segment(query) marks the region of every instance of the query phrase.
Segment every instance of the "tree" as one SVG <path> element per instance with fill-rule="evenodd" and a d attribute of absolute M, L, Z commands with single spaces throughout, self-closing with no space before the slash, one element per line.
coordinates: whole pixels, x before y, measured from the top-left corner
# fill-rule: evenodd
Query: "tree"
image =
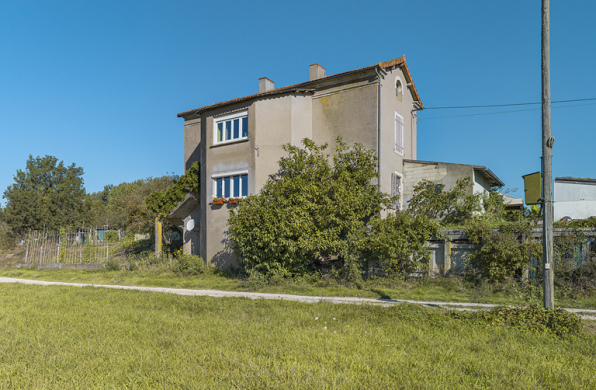
<path fill-rule="evenodd" d="M 85 196 L 82 167 L 77 167 L 74 163 L 67 167 L 55 157 L 48 155 L 34 158 L 30 155 L 27 161 L 25 171 L 19 170 L 14 178 L 15 182 L 5 190 L 3 197 L 6 201 L 3 218 L 7 224 L 11 226 L 14 231 L 22 233 L 29 229 L 42 229 L 57 230 L 61 226 L 74 226 L 82 222 L 83 201 Z"/>
<path fill-rule="evenodd" d="M 122 183 L 118 185 L 108 185 L 101 191 L 88 195 L 86 199 L 87 212 L 86 223 L 91 226 L 97 226 L 107 224 L 124 228 L 137 233 L 152 233 L 154 228 L 154 220 L 155 216 L 151 210 L 147 208 L 145 201 L 146 197 L 155 192 L 165 192 L 175 184 L 178 179 L 176 175 L 164 175 L 160 177 L 143 179 L 128 183 Z"/>
<path fill-rule="evenodd" d="M 354 254 L 361 253 L 363 240 L 369 230 L 368 223 L 372 217 L 379 214 L 384 207 L 393 203 L 392 197 L 379 191 L 374 179 L 378 176 L 376 169 L 377 161 L 374 151 L 365 149 L 360 143 L 349 147 L 338 137 L 332 166 L 328 155 L 324 153 L 328 145 L 317 146 L 312 140 L 304 139 L 302 148 L 286 144 L 283 148 L 289 155 L 281 159 L 279 171 L 266 182 L 260 193 L 241 200 L 238 208 L 232 209 L 228 223 L 233 250 L 240 259 L 240 264 L 248 271 L 253 270 L 267 274 L 280 271 L 292 274 L 302 274 L 336 262 L 347 266 Z"/>
<path fill-rule="evenodd" d="M 414 189 L 414 194 L 409 202 L 408 207 L 410 212 L 415 215 L 423 215 L 431 219 L 439 220 L 444 224 L 462 224 L 469 220 L 475 213 L 481 211 L 480 199 L 480 195 L 471 193 L 472 182 L 470 176 L 462 179 L 458 179 L 454 188 L 450 190 L 445 190 L 443 184 L 439 184 L 423 179 L 419 183 Z"/>

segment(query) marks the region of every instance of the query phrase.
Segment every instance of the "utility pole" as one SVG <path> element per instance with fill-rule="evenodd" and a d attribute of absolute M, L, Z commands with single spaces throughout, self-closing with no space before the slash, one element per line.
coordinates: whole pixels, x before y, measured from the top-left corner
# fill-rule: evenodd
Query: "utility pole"
<path fill-rule="evenodd" d="M 544 309 L 554 309 L 554 279 L 553 246 L 553 222 L 552 165 L 552 148 L 554 143 L 554 139 L 551 135 L 550 79 L 550 33 L 549 18 L 550 20 L 549 0 L 542 0 L 542 165 L 543 187 L 543 202 L 542 206 L 544 210 L 543 215 L 543 287 Z"/>

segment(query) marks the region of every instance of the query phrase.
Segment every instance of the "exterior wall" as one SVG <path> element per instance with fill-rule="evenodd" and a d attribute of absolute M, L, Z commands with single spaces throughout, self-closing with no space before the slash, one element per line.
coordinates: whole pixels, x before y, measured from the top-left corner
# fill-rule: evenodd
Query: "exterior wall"
<path fill-rule="evenodd" d="M 184 127 L 184 168 L 185 172 L 195 161 L 200 161 L 200 156 L 201 150 L 200 146 L 201 138 L 201 120 L 199 117 L 194 119 L 186 121 Z"/>
<path fill-rule="evenodd" d="M 254 189 L 251 194 L 258 192 L 266 182 L 270 175 L 278 171 L 278 161 L 285 153 L 282 146 L 292 141 L 292 105 L 293 101 L 292 96 L 286 95 L 282 95 L 263 99 L 255 102 L 255 125 L 253 135 L 255 142 L 254 151 L 255 161 L 257 168 L 254 173 Z"/>
<path fill-rule="evenodd" d="M 413 113 L 414 101 L 401 68 L 397 67 L 386 74 L 381 80 L 381 138 L 380 165 L 381 191 L 391 194 L 391 174 L 395 172 L 403 175 L 403 159 L 416 159 L 416 119 Z M 403 153 L 398 153 L 395 148 L 395 121 L 396 113 L 403 117 Z M 397 97 L 396 88 L 396 80 L 401 80 L 403 90 L 401 99 Z"/>
<path fill-rule="evenodd" d="M 584 219 L 592 216 L 596 216 L 596 184 L 586 184 L 562 182 L 555 181 L 554 186 L 554 220 L 557 221 L 565 217 L 569 217 L 573 219 Z"/>
<path fill-rule="evenodd" d="M 244 171 L 248 172 L 248 192 L 252 195 L 255 191 L 254 185 L 255 169 L 254 153 L 255 147 L 255 106 L 250 104 L 243 104 L 224 107 L 204 114 L 202 118 L 205 144 L 204 143 L 205 156 L 201 164 L 201 207 L 202 211 L 200 229 L 200 255 L 206 260 L 221 268 L 227 268 L 236 264 L 236 259 L 229 248 L 229 244 L 226 234 L 229 209 L 236 206 L 231 204 L 217 205 L 211 204 L 214 190 L 213 175 Z M 248 110 L 248 139 L 237 142 L 220 145 L 214 145 L 214 120 L 221 116 L 244 110 Z"/>
<path fill-rule="evenodd" d="M 200 240 L 200 224 L 201 210 L 199 206 L 189 214 L 183 221 L 183 250 L 185 254 L 201 253 Z M 195 228 L 191 231 L 187 230 L 186 223 L 193 218 L 196 222 Z"/>
<path fill-rule="evenodd" d="M 320 87 L 312 98 L 312 111 L 313 131 L 312 138 L 317 144 L 328 143 L 328 152 L 333 152 L 335 148 L 335 140 L 340 135 L 347 144 L 361 143 L 367 148 L 377 150 L 377 90 L 374 73 L 369 73 L 357 79 L 352 78 L 342 82 Z"/>

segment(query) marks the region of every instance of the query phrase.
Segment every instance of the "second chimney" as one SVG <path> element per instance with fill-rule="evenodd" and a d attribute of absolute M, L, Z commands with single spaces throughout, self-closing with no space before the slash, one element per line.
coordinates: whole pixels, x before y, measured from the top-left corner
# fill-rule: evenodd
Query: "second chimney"
<path fill-rule="evenodd" d="M 310 65 L 310 81 L 322 78 L 326 76 L 326 69 L 316 62 L 315 64 Z"/>
<path fill-rule="evenodd" d="M 272 90 L 276 88 L 274 82 L 266 77 L 263 77 L 259 79 L 259 93 L 267 92 Z"/>

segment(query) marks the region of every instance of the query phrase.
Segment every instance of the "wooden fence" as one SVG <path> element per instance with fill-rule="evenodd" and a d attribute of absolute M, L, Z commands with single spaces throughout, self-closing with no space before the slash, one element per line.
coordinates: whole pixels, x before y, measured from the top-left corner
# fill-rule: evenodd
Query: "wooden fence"
<path fill-rule="evenodd" d="M 25 264 L 100 264 L 108 261 L 110 257 L 110 243 L 106 236 L 106 229 L 78 229 L 70 232 L 30 231 L 25 240 L 26 249 L 25 260 Z M 116 245 L 112 244 L 112 250 Z"/>

